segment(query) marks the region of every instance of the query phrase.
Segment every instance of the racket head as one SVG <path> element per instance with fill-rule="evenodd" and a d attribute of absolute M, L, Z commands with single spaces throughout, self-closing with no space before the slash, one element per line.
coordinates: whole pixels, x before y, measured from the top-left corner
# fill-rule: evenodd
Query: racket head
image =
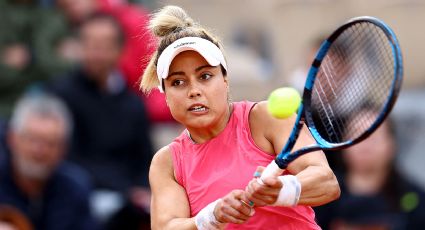
<path fill-rule="evenodd" d="M 389 114 L 395 103 L 401 87 L 403 74 L 403 68 L 401 50 L 395 34 L 385 23 L 378 19 L 367 16 L 354 18 L 338 28 L 328 39 L 323 42 L 311 67 L 307 78 L 303 95 L 303 116 L 311 134 L 317 142 L 317 146 L 300 149 L 296 155 L 308 151 L 312 151 L 318 148 L 325 150 L 337 150 L 345 148 L 361 141 L 374 132 Z"/>

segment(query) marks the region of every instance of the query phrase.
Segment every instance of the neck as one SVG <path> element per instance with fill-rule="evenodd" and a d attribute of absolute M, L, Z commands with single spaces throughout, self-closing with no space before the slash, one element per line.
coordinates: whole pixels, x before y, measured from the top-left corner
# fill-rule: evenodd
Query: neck
<path fill-rule="evenodd" d="M 212 126 L 210 127 L 197 128 L 187 127 L 188 133 L 187 133 L 193 142 L 198 143 L 203 143 L 219 135 L 225 128 L 230 119 L 232 113 L 233 107 L 231 103 L 229 103 L 229 105 L 223 115 L 218 117 L 222 118 Z"/>
<path fill-rule="evenodd" d="M 348 188 L 352 193 L 362 195 L 369 195 L 376 194 L 380 192 L 388 176 L 389 172 L 388 170 L 383 169 L 381 170 L 359 171 L 348 172 L 347 177 L 346 176 Z"/>
<path fill-rule="evenodd" d="M 14 180 L 19 189 L 30 198 L 36 198 L 40 197 L 42 192 L 45 185 L 45 181 L 43 180 L 36 179 L 27 177 L 28 176 L 23 175 L 16 170 L 14 170 L 13 175 Z"/>

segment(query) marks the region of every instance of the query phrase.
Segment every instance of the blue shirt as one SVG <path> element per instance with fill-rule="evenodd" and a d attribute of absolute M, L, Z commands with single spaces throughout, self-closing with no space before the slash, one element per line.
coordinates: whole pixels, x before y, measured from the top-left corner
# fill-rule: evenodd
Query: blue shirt
<path fill-rule="evenodd" d="M 24 194 L 17 186 L 12 178 L 10 160 L 3 159 L 10 154 L 5 153 L 4 149 L 0 149 L 0 159 L 3 158 L 0 162 L 0 204 L 7 204 L 15 207 L 28 217 L 35 227 L 36 230 L 92 230 L 97 229 L 95 222 L 91 215 L 89 205 L 90 183 L 85 174 L 77 166 L 66 163 L 62 163 L 53 174 L 47 183 L 43 193 L 38 199 L 31 199 Z"/>

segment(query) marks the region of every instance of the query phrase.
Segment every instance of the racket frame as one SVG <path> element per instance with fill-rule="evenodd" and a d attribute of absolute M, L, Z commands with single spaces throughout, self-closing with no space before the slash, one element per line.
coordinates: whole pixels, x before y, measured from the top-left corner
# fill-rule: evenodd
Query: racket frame
<path fill-rule="evenodd" d="M 385 119 L 392 109 L 396 101 L 402 84 L 403 68 L 401 50 L 399 44 L 395 35 L 391 28 L 387 26 L 384 22 L 376 18 L 367 16 L 353 18 L 337 29 L 322 43 L 310 68 L 303 93 L 302 102 L 299 106 L 295 123 L 288 140 L 280 153 L 276 157 L 274 161 L 280 169 L 284 169 L 294 160 L 300 156 L 310 152 L 321 150 L 340 150 L 356 144 L 365 139 L 373 133 Z M 313 86 L 320 67 L 323 60 L 336 38 L 348 28 L 354 24 L 367 22 L 373 24 L 381 28 L 390 42 L 393 54 L 394 66 L 395 67 L 394 76 L 389 95 L 382 110 L 373 124 L 361 135 L 356 139 L 337 144 L 331 143 L 323 139 L 314 125 L 312 114 L 310 112 L 311 99 Z M 291 152 L 302 129 L 305 123 L 316 142 L 316 143 Z"/>

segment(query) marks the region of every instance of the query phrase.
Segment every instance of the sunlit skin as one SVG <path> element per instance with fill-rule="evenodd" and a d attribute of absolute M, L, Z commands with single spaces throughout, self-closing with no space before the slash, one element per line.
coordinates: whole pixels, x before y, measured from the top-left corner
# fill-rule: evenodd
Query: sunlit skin
<path fill-rule="evenodd" d="M 168 77 L 164 82 L 165 92 L 167 103 L 174 118 L 179 122 L 186 126 L 192 137 L 196 142 L 201 143 L 218 135 L 225 127 L 229 119 L 231 111 L 228 101 L 227 91 L 228 87 L 227 77 L 223 75 L 220 66 L 211 67 L 204 58 L 196 52 L 192 51 L 186 51 L 177 55 L 171 63 Z M 202 106 L 205 110 L 197 111 L 192 110 L 197 106 Z"/>

